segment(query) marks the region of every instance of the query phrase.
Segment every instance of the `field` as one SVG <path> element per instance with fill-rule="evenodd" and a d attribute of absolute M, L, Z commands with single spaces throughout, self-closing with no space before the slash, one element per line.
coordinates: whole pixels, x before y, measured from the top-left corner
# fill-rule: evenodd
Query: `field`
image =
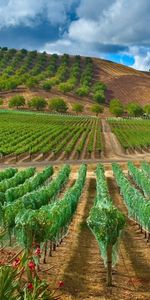
<path fill-rule="evenodd" d="M 108 121 L 111 127 L 112 132 L 114 133 L 122 146 L 127 152 L 127 154 L 130 150 L 130 153 L 134 152 L 135 150 L 140 151 L 144 150 L 148 152 L 149 151 L 150 143 L 150 121 L 148 120 L 144 120 L 136 119 L 138 120 L 133 119 L 127 120 L 126 119 L 118 120 L 113 119 Z"/>
<path fill-rule="evenodd" d="M 149 102 L 150 77 L 146 74 L 122 65 L 99 59 L 85 57 L 42 53 L 35 51 L 8 49 L 2 48 L 0 52 L 0 202 L 0 300 L 119 300 L 150 300 L 150 262 L 149 258 L 150 224 L 149 220 L 150 210 L 149 200 L 150 196 L 150 120 L 142 119 L 111 118 L 108 109 L 109 101 L 114 97 L 119 98 L 125 104 L 132 101 L 136 101 L 144 105 Z M 54 97 L 60 97 L 64 99 L 68 107 L 67 112 L 53 112 L 48 103 Z M 25 104 L 17 109 L 8 109 L 10 98 L 18 94 L 24 96 Z M 42 109 L 30 107 L 29 102 L 33 96 L 45 97 L 46 107 Z M 91 107 L 98 97 L 104 104 L 104 113 L 98 116 L 92 115 Z M 84 112 L 78 112 L 72 111 L 75 103 L 83 104 Z"/>
<path fill-rule="evenodd" d="M 9 162 L 18 161 L 30 161 L 32 160 L 37 161 L 46 160 L 48 161 L 56 159 L 60 160 L 69 159 L 82 159 L 94 157 L 100 158 L 101 156 L 102 145 L 101 128 L 101 124 L 98 118 L 85 116 L 51 115 L 10 112 L 0 112 L 0 145 L 1 161 L 5 162 L 9 160 Z"/>
<path fill-rule="evenodd" d="M 56 295 L 60 299 L 106 299 L 117 300 L 119 294 L 120 299 L 139 299 L 148 300 L 150 291 L 149 279 L 150 273 L 149 250 L 149 207 L 147 197 L 149 190 L 150 165 L 144 161 L 138 169 L 131 161 L 128 165 L 122 166 L 115 163 L 104 169 L 103 164 L 87 168 L 84 164 L 79 167 L 72 167 L 68 165 L 54 168 L 50 166 L 38 171 L 32 167 L 19 170 L 11 168 L 1 170 L 0 177 L 1 206 L 3 210 L 1 221 L 1 265 L 12 264 L 21 271 L 24 249 L 30 253 L 29 260 L 34 257 L 39 278 L 46 280 L 53 290 L 59 281 L 59 287 L 56 291 Z M 97 212 L 101 209 L 102 201 L 107 201 L 111 209 L 117 209 L 125 215 L 126 225 L 120 238 L 119 259 L 113 271 L 113 287 L 106 287 L 106 270 L 95 238 L 87 224 L 87 220 L 91 222 Z M 113 234 L 105 231 L 106 239 Z M 100 203 L 94 201 L 97 193 Z M 98 234 L 97 239 L 102 242 L 103 238 Z M 107 225 L 109 220 L 100 220 Z M 40 248 L 40 254 L 33 254 Z M 130 173 L 127 175 L 127 168 Z M 143 182 L 141 186 L 141 177 Z"/>

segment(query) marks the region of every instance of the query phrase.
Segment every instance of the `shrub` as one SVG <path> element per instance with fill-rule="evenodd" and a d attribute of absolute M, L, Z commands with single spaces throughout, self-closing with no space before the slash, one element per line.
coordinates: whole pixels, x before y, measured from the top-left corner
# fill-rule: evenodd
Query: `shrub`
<path fill-rule="evenodd" d="M 104 91 L 103 90 L 99 91 L 101 90 L 97 91 L 93 94 L 93 100 L 99 103 L 105 103 L 105 98 Z"/>
<path fill-rule="evenodd" d="M 127 105 L 127 111 L 129 115 L 130 116 L 137 117 L 143 115 L 143 109 L 139 104 L 133 103 L 131 103 Z"/>
<path fill-rule="evenodd" d="M 146 105 L 144 108 L 144 112 L 148 115 L 150 115 L 150 105 Z"/>
<path fill-rule="evenodd" d="M 123 107 L 119 106 L 114 106 L 111 112 L 113 112 L 111 113 L 117 117 L 122 116 L 124 112 L 124 111 Z"/>
<path fill-rule="evenodd" d="M 117 117 L 122 116 L 124 112 L 124 108 L 122 104 L 119 99 L 112 99 L 110 102 L 110 104 L 109 109 L 111 113 Z"/>
<path fill-rule="evenodd" d="M 103 106 L 102 106 L 98 104 L 93 104 L 91 107 L 91 111 L 95 113 L 96 113 L 97 117 L 99 113 L 103 113 L 104 109 Z"/>
<path fill-rule="evenodd" d="M 68 108 L 66 102 L 61 98 L 53 98 L 49 101 L 48 105 L 50 110 L 52 111 L 65 113 L 66 112 Z"/>
<path fill-rule="evenodd" d="M 78 103 L 74 103 L 72 107 L 72 110 L 77 113 L 82 112 L 83 112 L 84 108 L 84 106 L 82 104 Z"/>
<path fill-rule="evenodd" d="M 0 105 L 3 105 L 4 102 L 2 98 L 0 98 Z"/>
<path fill-rule="evenodd" d="M 38 80 L 36 78 L 32 77 L 31 76 L 28 80 L 27 78 L 26 84 L 25 84 L 27 88 L 28 86 L 29 89 L 34 87 L 38 84 Z"/>
<path fill-rule="evenodd" d="M 90 91 L 89 87 L 87 86 L 83 86 L 85 85 L 82 86 L 77 89 L 76 90 L 76 94 L 81 97 L 85 96 L 89 96 L 88 95 Z"/>
<path fill-rule="evenodd" d="M 48 80 L 44 82 L 42 86 L 43 89 L 47 91 L 50 91 L 51 89 L 51 82 Z"/>
<path fill-rule="evenodd" d="M 64 93 L 72 91 L 74 87 L 74 84 L 69 83 L 65 82 L 67 83 L 60 83 L 58 86 L 59 91 L 63 92 Z"/>
<path fill-rule="evenodd" d="M 10 109 L 12 107 L 17 107 L 18 110 L 18 107 L 26 105 L 25 104 L 25 100 L 24 96 L 20 95 L 17 95 L 13 97 L 9 100 L 9 105 Z"/>
<path fill-rule="evenodd" d="M 93 93 L 94 93 L 98 91 L 103 91 L 101 90 L 105 91 L 106 89 L 106 85 L 104 83 L 100 82 L 96 82 L 93 86 L 92 89 Z"/>
<path fill-rule="evenodd" d="M 41 110 L 45 108 L 47 104 L 46 100 L 42 97 L 36 96 L 38 97 L 33 97 L 28 103 L 29 107 L 34 108 L 38 110 Z"/>

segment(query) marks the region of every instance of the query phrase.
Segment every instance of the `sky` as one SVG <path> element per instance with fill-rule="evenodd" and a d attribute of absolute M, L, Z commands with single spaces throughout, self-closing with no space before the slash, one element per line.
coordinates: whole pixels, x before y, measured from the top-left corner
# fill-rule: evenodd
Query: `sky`
<path fill-rule="evenodd" d="M 47 51 L 49 53 L 56 53 L 60 54 L 67 53 L 75 55 L 77 54 L 82 55 L 102 58 L 128 65 L 141 70 L 150 70 L 150 0 L 0 0 L 0 46 L 5 46 L 18 49 L 25 48 L 29 50 Z"/>

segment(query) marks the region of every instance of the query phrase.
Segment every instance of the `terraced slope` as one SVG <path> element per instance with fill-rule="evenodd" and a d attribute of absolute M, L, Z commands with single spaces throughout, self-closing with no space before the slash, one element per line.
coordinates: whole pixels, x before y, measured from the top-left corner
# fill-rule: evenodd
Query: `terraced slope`
<path fill-rule="evenodd" d="M 150 92 L 150 78 L 149 74 L 127 67 L 123 65 L 104 60 L 99 59 L 95 59 L 94 61 L 95 65 L 95 80 L 99 80 L 104 82 L 107 86 L 106 99 L 107 104 L 113 98 L 118 98 L 125 104 L 129 103 L 134 101 L 135 102 L 142 104 L 140 105 L 145 105 L 149 103 L 150 97 L 149 98 Z"/>

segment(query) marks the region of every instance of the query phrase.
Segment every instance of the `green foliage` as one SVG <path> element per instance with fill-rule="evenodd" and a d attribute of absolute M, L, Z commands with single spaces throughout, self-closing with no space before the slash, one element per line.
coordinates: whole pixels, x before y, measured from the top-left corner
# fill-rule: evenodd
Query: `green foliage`
<path fill-rule="evenodd" d="M 5 300 L 17 300 L 22 299 L 19 297 L 19 293 L 18 291 L 19 285 L 16 278 L 17 276 L 17 270 L 14 269 L 10 266 L 1 266 L 0 269 L 0 299 Z"/>
<path fill-rule="evenodd" d="M 24 106 L 25 104 L 25 100 L 24 96 L 20 95 L 17 95 L 13 97 L 9 100 L 9 107 L 17 107 L 17 108 L 21 106 Z"/>
<path fill-rule="evenodd" d="M 84 108 L 84 106 L 82 104 L 78 103 L 74 103 L 72 107 L 72 110 L 77 113 L 82 112 L 83 112 Z"/>
<path fill-rule="evenodd" d="M 4 101 L 1 97 L 0 100 L 0 106 L 3 105 Z"/>
<path fill-rule="evenodd" d="M 104 109 L 104 107 L 98 104 L 93 104 L 91 107 L 91 111 L 95 113 L 96 113 L 97 117 L 99 113 L 103 113 Z"/>
<path fill-rule="evenodd" d="M 115 106 L 111 109 L 111 113 L 117 117 L 119 117 L 123 115 L 124 111 L 123 107 L 119 106 Z"/>
<path fill-rule="evenodd" d="M 142 116 L 143 114 L 143 109 L 139 104 L 133 103 L 131 103 L 127 105 L 127 112 L 129 116 L 135 117 Z"/>
<path fill-rule="evenodd" d="M 64 113 L 66 112 L 68 108 L 66 102 L 61 98 L 54 97 L 56 98 L 52 98 L 49 102 L 48 105 L 50 110 L 55 112 L 59 112 Z"/>
<path fill-rule="evenodd" d="M 120 233 L 123 228 L 125 224 L 125 217 L 113 204 L 109 194 L 104 168 L 100 163 L 96 170 L 96 188 L 97 192 L 95 202 L 93 207 L 91 210 L 87 221 L 89 226 L 96 238 L 98 242 L 105 265 L 107 265 L 107 251 L 110 246 L 112 247 L 112 253 L 113 265 L 115 265 L 117 260 L 117 244 L 120 234 Z"/>
<path fill-rule="evenodd" d="M 58 86 L 58 90 L 64 93 L 64 94 L 68 92 L 71 92 L 73 90 L 74 86 L 74 84 L 69 82 L 64 82 L 66 83 L 60 83 Z"/>
<path fill-rule="evenodd" d="M 47 105 L 47 102 L 43 97 L 37 96 L 33 97 L 28 103 L 29 107 L 39 110 L 40 110 L 44 109 Z"/>
<path fill-rule="evenodd" d="M 100 91 L 105 91 L 106 89 L 106 85 L 104 83 L 100 82 L 96 82 L 92 87 L 93 94 L 94 93 Z"/>
<path fill-rule="evenodd" d="M 80 87 L 76 89 L 76 94 L 81 97 L 84 97 L 89 95 L 90 89 L 88 86 L 84 85 L 82 86 L 80 86 Z"/>
<path fill-rule="evenodd" d="M 13 77 L 12 78 L 8 78 L 6 75 L 6 78 L 0 80 L 0 90 L 11 90 L 15 89 L 18 85 L 18 79 Z"/>
<path fill-rule="evenodd" d="M 51 82 L 49 80 L 45 81 L 42 85 L 42 88 L 47 91 L 50 91 L 52 86 L 51 87 Z"/>
<path fill-rule="evenodd" d="M 28 79 L 27 80 L 25 84 L 27 88 L 28 87 L 30 89 L 36 87 L 38 83 L 38 80 L 36 78 L 32 77 L 31 77 Z"/>
<path fill-rule="evenodd" d="M 99 91 L 101 90 L 94 92 L 93 96 L 93 100 L 99 103 L 105 103 L 105 98 L 104 91 L 103 90 Z"/>
<path fill-rule="evenodd" d="M 150 105 L 149 104 L 144 107 L 144 112 L 148 115 L 150 115 Z"/>
<path fill-rule="evenodd" d="M 150 121 L 145 119 L 146 120 L 140 119 L 123 119 L 117 120 L 113 119 L 109 119 L 109 123 L 113 132 L 117 137 L 120 143 L 124 148 L 124 149 L 141 150 L 142 147 L 149 147 L 150 145 L 150 141 L 149 137 L 150 133 Z"/>
<path fill-rule="evenodd" d="M 133 219 L 143 228 L 147 231 L 149 232 L 150 230 L 150 224 L 149 220 L 150 210 L 150 203 L 137 188 L 134 187 L 125 175 L 122 170 L 118 164 L 114 163 L 112 166 L 114 175 L 115 178 L 118 186 L 119 186 L 123 199 L 128 210 L 128 214 L 129 218 Z M 132 164 L 130 163 L 129 167 L 130 167 L 130 172 L 132 171 L 134 172 L 135 170 Z"/>
<path fill-rule="evenodd" d="M 122 104 L 119 99 L 112 99 L 110 102 L 109 109 L 111 113 L 117 117 L 122 116 L 124 112 L 124 109 Z"/>

